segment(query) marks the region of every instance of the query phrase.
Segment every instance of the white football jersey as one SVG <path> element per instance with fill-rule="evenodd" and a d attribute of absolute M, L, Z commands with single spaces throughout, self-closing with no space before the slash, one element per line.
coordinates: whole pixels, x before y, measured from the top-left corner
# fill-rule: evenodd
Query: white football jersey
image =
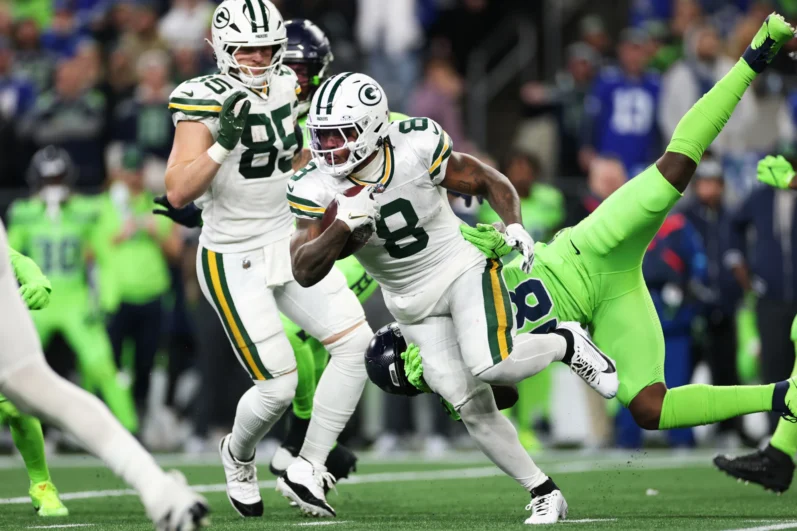
<path fill-rule="evenodd" d="M 338 178 L 321 173 L 312 162 L 296 173 L 288 183 L 288 202 L 295 217 L 319 220 L 336 195 L 355 185 L 383 184 L 384 191 L 374 194 L 381 216 L 376 225 L 377 229 L 364 247 L 355 255 L 367 271 L 382 287 L 389 310 L 399 322 L 410 323 L 425 318 L 449 284 L 463 272 L 485 261 L 485 257 L 461 235 L 459 228 L 463 222 L 455 215 L 449 204 L 446 190 L 439 186 L 445 175 L 448 161 L 453 148 L 449 135 L 433 120 L 424 117 L 390 123 L 384 150 L 382 170 L 376 182 L 365 182 L 352 177 Z"/>
<path fill-rule="evenodd" d="M 208 189 L 195 203 L 202 209 L 203 226 L 200 239 L 203 246 L 216 252 L 241 252 L 262 247 L 290 235 L 294 222 L 285 200 L 285 183 L 292 174 L 292 161 L 298 146 L 295 131 L 298 85 L 295 73 L 283 65 L 268 87 L 268 97 L 264 99 L 230 75 L 217 74 L 191 79 L 178 86 L 171 95 L 169 105 L 175 125 L 184 120 L 201 122 L 209 129 L 214 139 L 219 135 L 219 114 L 224 101 L 235 91 L 244 91 L 251 104 L 249 116 L 240 141 L 223 163 Z"/>

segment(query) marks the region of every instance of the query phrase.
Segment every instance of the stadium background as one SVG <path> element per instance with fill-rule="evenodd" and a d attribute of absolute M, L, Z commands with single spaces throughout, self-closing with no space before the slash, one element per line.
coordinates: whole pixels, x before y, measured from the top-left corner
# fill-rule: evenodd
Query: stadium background
<path fill-rule="evenodd" d="M 573 0 L 276 0 L 285 19 L 304 17 L 316 22 L 330 37 L 335 58 L 331 72 L 359 70 L 374 76 L 387 90 L 392 110 L 435 119 L 447 130 L 457 147 L 495 165 L 511 178 L 523 198 L 526 227 L 539 241 L 549 239 L 559 228 L 577 222 L 627 178 L 656 159 L 679 117 L 739 56 L 765 16 L 775 8 L 792 20 L 797 16 L 797 2 L 790 0 L 627 0 L 608 2 Z M 204 42 L 215 3 L 201 0 L 18 0 L 0 4 L 0 208 L 5 212 L 14 201 L 30 194 L 25 172 L 33 152 L 50 143 L 65 147 L 79 167 L 78 192 L 110 195 L 126 170 L 139 171 L 152 194 L 163 193 L 163 172 L 174 132 L 166 101 L 179 82 L 215 70 L 211 49 Z M 756 194 L 755 164 L 764 154 L 793 152 L 797 98 L 794 63 L 783 58 L 757 80 L 700 175 L 702 181 L 725 182 L 719 205 L 712 203 L 713 218 L 695 196 L 684 201 L 684 215 L 675 216 L 650 263 L 651 287 L 666 325 L 670 385 L 698 379 L 727 382 L 786 379 L 795 355 L 788 341 L 790 319 L 766 319 L 769 334 L 782 339 L 776 348 L 761 351 L 754 316 L 797 314 L 792 276 L 793 198 L 777 195 L 770 200 L 786 223 L 757 229 L 775 232 L 776 251 L 757 246 L 748 229 L 756 223 L 747 213 Z M 159 351 L 146 400 L 138 403 L 144 444 L 159 450 L 208 451 L 231 424 L 237 399 L 248 384 L 229 347 L 216 316 L 199 293 L 194 272 L 195 231 L 180 229 L 181 251 L 178 257 L 162 257 L 171 265 L 172 285 L 164 294 Z M 523 388 L 522 406 L 514 414 L 529 449 L 545 444 L 635 447 L 643 443 L 622 412 L 595 399 L 563 368 L 538 377 Z M 468 444 L 462 427 L 447 421 L 432 397 L 409 401 L 387 397 L 370 386 L 346 435 L 347 445 L 388 453 L 403 449 L 422 449 L 434 455 Z M 765 418 L 733 424 L 698 434 L 704 444 L 725 446 L 754 441 L 769 432 Z M 59 337 L 47 347 L 48 360 L 62 372 L 74 375 L 74 355 Z M 452 204 L 466 222 L 492 219 L 489 207 L 452 198 Z M 381 302 L 371 300 L 365 310 L 374 329 L 391 320 Z M 134 378 L 135 349 L 128 345 L 121 359 L 123 386 Z M 699 233 L 700 247 L 685 249 L 677 236 L 684 230 Z M 653 442 L 681 446 L 695 444 L 689 432 Z M 144 155 L 140 163 L 130 163 L 123 155 L 133 145 Z M 665 257 L 670 249 L 687 266 L 674 269 Z M 778 268 L 764 265 L 775 253 L 781 258 Z M 705 227 L 690 223 L 690 213 L 706 221 Z M 110 325 L 115 310 L 104 308 Z"/>

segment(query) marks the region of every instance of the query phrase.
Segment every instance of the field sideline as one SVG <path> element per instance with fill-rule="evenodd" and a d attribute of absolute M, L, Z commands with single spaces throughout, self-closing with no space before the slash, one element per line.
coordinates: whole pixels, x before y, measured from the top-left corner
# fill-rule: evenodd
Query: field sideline
<path fill-rule="evenodd" d="M 165 455 L 158 458 L 165 466 L 180 468 L 193 486 L 207 495 L 213 509 L 213 529 L 282 529 L 290 527 L 332 527 L 336 529 L 381 530 L 439 529 L 444 530 L 519 529 L 528 513 L 523 509 L 529 500 L 520 488 L 478 454 L 454 454 L 446 460 L 426 461 L 416 455 L 408 454 L 387 460 L 364 455 L 357 475 L 340 485 L 338 494 L 331 493 L 329 499 L 340 515 L 336 520 L 314 520 L 303 517 L 274 492 L 275 481 L 263 465 L 259 469 L 266 514 L 263 519 L 242 520 L 231 510 L 224 492 L 223 475 L 214 455 L 191 457 Z M 554 451 L 535 458 L 563 490 L 571 509 L 565 528 L 586 526 L 590 529 L 685 529 L 769 531 L 797 528 L 794 492 L 778 497 L 755 486 L 740 485 L 710 467 L 711 452 L 616 452 L 595 453 Z M 46 520 L 35 517 L 26 495 L 26 477 L 17 458 L 0 458 L 0 529 L 79 529 L 140 530 L 151 529 L 134 494 L 94 459 L 82 457 L 53 458 L 53 477 L 72 513 L 67 519 Z"/>

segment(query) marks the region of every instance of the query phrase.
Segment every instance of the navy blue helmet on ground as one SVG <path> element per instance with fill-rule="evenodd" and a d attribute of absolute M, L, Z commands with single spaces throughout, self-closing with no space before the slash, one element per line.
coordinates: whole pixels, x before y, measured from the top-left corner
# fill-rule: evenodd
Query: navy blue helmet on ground
<path fill-rule="evenodd" d="M 370 380 L 384 391 L 388 393 L 407 396 L 414 396 L 422 393 L 406 380 L 404 369 L 404 362 L 401 358 L 401 354 L 407 349 L 407 344 L 397 324 L 391 323 L 379 329 L 372 339 L 365 354 L 366 369 Z"/>

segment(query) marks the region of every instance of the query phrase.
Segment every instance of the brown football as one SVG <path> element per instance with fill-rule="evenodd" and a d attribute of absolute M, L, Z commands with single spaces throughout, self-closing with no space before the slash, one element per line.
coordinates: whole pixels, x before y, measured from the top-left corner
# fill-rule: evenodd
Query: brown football
<path fill-rule="evenodd" d="M 360 250 L 370 238 L 373 232 L 372 227 L 360 227 L 351 233 L 347 242 L 344 246 L 339 255 L 338 259 L 343 259 Z M 322 229 L 326 230 L 336 219 L 338 204 L 337 200 L 333 200 L 326 208 L 325 212 L 322 219 Z M 363 186 L 355 185 L 344 192 L 343 194 L 348 197 L 354 196 L 362 190 Z"/>

